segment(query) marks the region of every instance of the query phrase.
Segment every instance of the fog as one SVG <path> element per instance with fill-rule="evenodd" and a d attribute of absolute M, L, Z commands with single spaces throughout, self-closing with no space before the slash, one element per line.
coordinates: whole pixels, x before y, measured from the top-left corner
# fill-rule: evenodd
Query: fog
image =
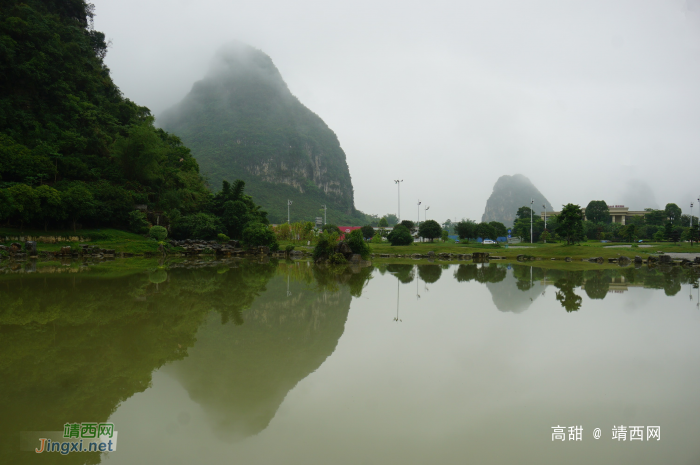
<path fill-rule="evenodd" d="M 537 1 L 333 2 L 311 1 L 129 0 L 115 1 L 95 0 L 95 27 L 113 41 L 105 60 L 124 95 L 158 114 L 181 100 L 195 83 L 207 73 L 211 59 L 222 45 L 236 39 L 260 49 L 271 57 L 294 95 L 322 118 L 337 135 L 346 154 L 354 186 L 356 207 L 367 213 L 397 213 L 397 189 L 393 179 L 401 179 L 401 217 L 415 220 L 417 199 L 430 208 L 428 218 L 440 220 L 468 217 L 479 221 L 498 176 L 519 173 L 527 176 L 555 207 L 571 202 L 584 206 L 596 198 L 638 209 L 676 203 L 687 213 L 700 192 L 700 88 L 700 0 L 541 2 Z"/>

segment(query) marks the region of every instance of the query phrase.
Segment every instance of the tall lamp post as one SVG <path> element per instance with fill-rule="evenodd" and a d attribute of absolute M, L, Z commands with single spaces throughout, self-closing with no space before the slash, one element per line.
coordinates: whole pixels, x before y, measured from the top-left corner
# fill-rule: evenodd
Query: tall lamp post
<path fill-rule="evenodd" d="M 546 225 L 547 216 L 546 213 L 546 205 L 543 204 L 544 214 L 545 232 L 547 228 Z M 546 237 L 544 240 L 544 243 L 546 243 Z"/>
<path fill-rule="evenodd" d="M 533 210 L 532 208 L 534 203 L 534 199 L 531 199 L 531 243 L 530 241 L 531 245 L 533 241 L 533 218 L 532 216 Z"/>
<path fill-rule="evenodd" d="M 290 224 L 290 206 L 292 205 L 292 201 L 288 199 L 288 224 Z"/>
<path fill-rule="evenodd" d="M 420 219 L 419 210 L 420 212 L 420 206 L 422 202 L 419 199 L 417 205 L 418 218 L 418 222 L 416 226 L 417 228 L 419 227 Z"/>
<path fill-rule="evenodd" d="M 404 181 L 402 180 L 394 180 L 398 187 L 398 212 L 397 223 L 400 222 L 400 183 Z"/>
<path fill-rule="evenodd" d="M 322 205 L 322 206 L 324 210 L 324 226 L 327 222 L 327 214 L 326 209 L 327 211 L 327 207 L 326 205 Z"/>
<path fill-rule="evenodd" d="M 692 228 L 693 214 L 692 216 L 693 202 L 691 202 L 690 207 L 690 228 Z"/>

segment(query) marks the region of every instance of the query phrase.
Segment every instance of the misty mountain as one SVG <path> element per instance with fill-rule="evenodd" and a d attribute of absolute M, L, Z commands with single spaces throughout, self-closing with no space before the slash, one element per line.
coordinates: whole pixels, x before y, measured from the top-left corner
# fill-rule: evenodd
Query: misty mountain
<path fill-rule="evenodd" d="M 519 208 L 523 206 L 530 206 L 531 199 L 534 199 L 533 209 L 535 213 L 542 211 L 542 205 L 546 205 L 547 211 L 553 211 L 552 205 L 532 183 L 528 178 L 520 174 L 511 175 L 507 175 L 501 176 L 496 182 L 494 186 L 493 191 L 486 204 L 485 211 L 482 217 L 482 222 L 498 221 L 509 227 L 513 225 L 516 213 Z"/>
<path fill-rule="evenodd" d="M 207 76 L 194 84 L 190 92 L 183 100 L 158 118 L 158 124 L 179 136 L 191 149 L 213 188 L 217 188 L 223 180 L 243 179 L 246 183 L 246 190 L 269 214 L 271 223 L 287 221 L 287 199 L 293 200 L 291 221 L 310 220 L 321 215 L 321 205 L 328 205 L 328 222 L 339 224 L 364 220 L 364 215 L 355 210 L 353 188 L 345 154 L 335 134 L 322 119 L 306 107 L 292 94 L 269 56 L 245 44 L 234 43 L 219 51 Z"/>

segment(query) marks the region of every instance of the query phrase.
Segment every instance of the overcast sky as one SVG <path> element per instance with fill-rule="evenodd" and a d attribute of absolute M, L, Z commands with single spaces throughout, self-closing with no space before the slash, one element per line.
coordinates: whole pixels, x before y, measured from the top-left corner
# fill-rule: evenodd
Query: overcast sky
<path fill-rule="evenodd" d="M 120 0 L 93 0 L 96 6 L 95 27 L 113 41 L 106 60 L 115 81 L 126 97 L 150 108 L 156 115 L 181 100 L 205 73 L 217 49 L 231 40 L 241 40 L 270 55 L 294 95 L 322 118 L 337 135 L 346 154 L 354 186 L 356 207 L 367 213 L 385 214 L 397 212 L 397 189 L 393 179 L 401 179 L 401 218 L 415 219 L 418 199 L 430 207 L 427 217 L 441 221 L 464 217 L 480 220 L 495 181 L 502 175 L 520 173 L 528 177 L 556 208 L 570 202 L 584 206 L 593 198 L 638 209 L 676 203 L 687 213 L 700 194 L 700 0 L 564 1 L 356 1 Z"/>

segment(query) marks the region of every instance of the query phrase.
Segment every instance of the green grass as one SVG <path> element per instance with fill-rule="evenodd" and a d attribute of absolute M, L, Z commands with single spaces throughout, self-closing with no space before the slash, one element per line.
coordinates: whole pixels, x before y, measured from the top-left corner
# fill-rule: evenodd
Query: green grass
<path fill-rule="evenodd" d="M 3 241 L 6 236 L 16 237 L 21 236 L 25 237 L 54 236 L 69 236 L 83 238 L 86 244 L 93 245 L 108 249 L 113 249 L 118 253 L 124 252 L 138 254 L 146 252 L 156 252 L 158 248 L 157 242 L 149 238 L 129 232 L 113 229 L 90 229 L 80 230 L 75 233 L 71 230 L 51 230 L 47 231 L 28 229 L 20 231 L 16 229 L 0 228 L 0 244 L 9 245 L 12 241 Z M 58 251 L 61 247 L 70 246 L 78 246 L 81 241 L 70 242 L 44 243 L 38 241 L 37 246 L 38 251 Z"/>
<path fill-rule="evenodd" d="M 540 243 L 530 244 L 524 243 L 510 246 L 484 245 L 476 243 L 456 243 L 449 241 L 445 243 L 437 242 L 432 243 L 428 242 L 418 242 L 408 246 L 392 246 L 388 243 L 378 244 L 371 244 L 372 253 L 379 254 L 412 254 L 416 253 L 425 254 L 431 250 L 436 253 L 450 253 L 461 254 L 479 252 L 487 252 L 493 255 L 514 259 L 521 254 L 542 258 L 543 260 L 552 258 L 561 259 L 570 256 L 573 260 L 593 257 L 614 258 L 623 255 L 630 257 L 637 255 L 645 258 L 660 251 L 666 253 L 693 252 L 700 253 L 700 246 L 687 244 L 659 243 L 647 243 L 653 247 L 648 248 L 636 247 L 617 247 L 609 248 L 605 246 L 624 244 L 616 243 L 586 242 L 575 245 L 568 245 L 561 243 L 552 243 L 544 244 Z"/>

